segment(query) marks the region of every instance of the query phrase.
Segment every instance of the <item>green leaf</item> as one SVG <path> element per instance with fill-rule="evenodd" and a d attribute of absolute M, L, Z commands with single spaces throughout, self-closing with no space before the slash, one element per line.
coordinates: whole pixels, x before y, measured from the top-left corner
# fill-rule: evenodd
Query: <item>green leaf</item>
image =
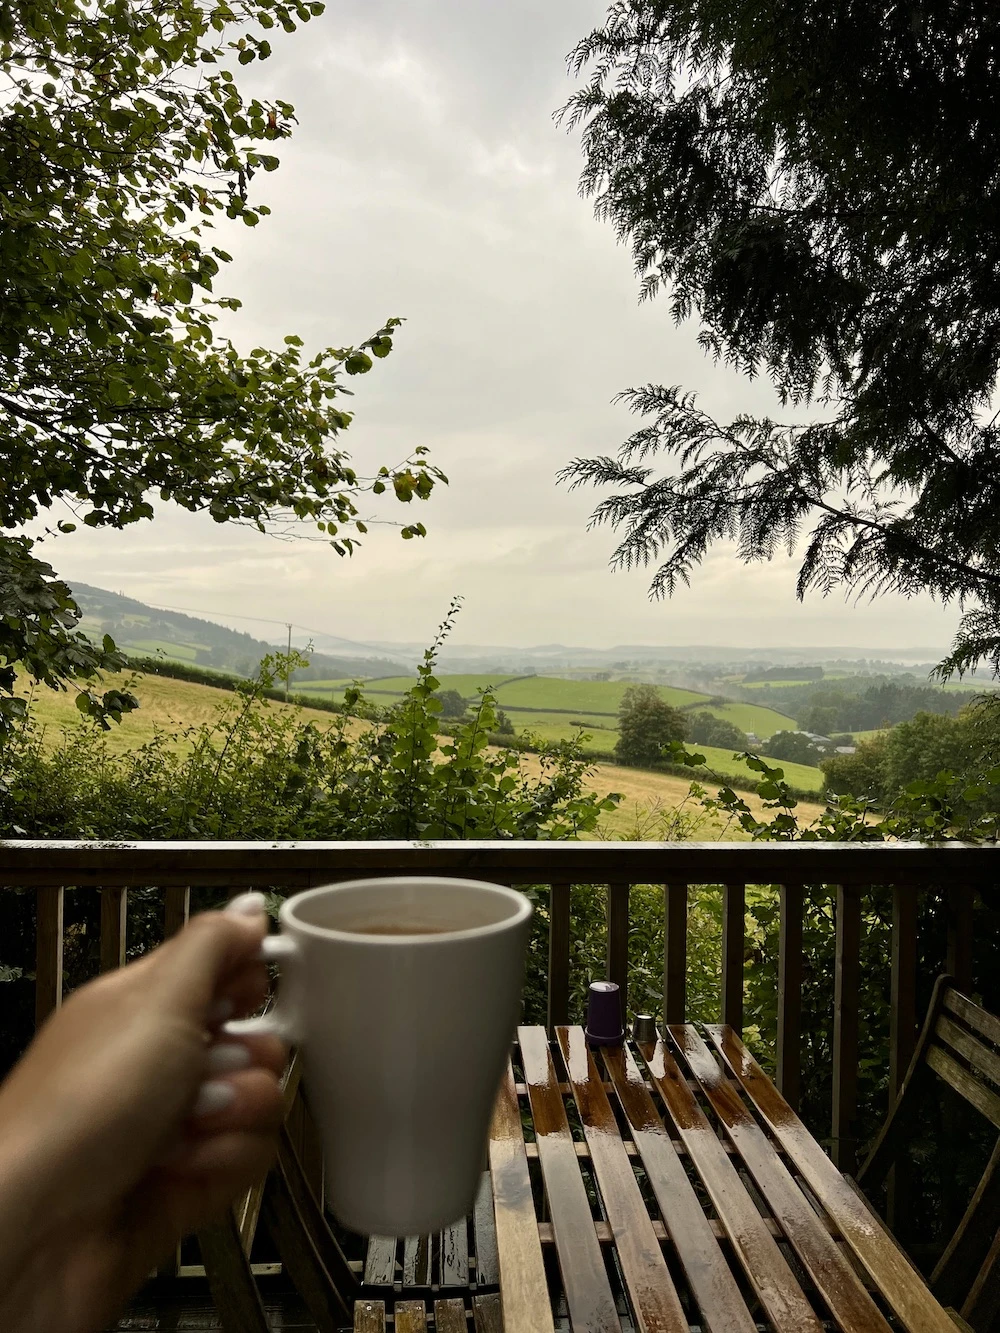
<path fill-rule="evenodd" d="M 349 356 L 345 363 L 345 369 L 348 374 L 353 375 L 367 373 L 372 367 L 373 363 L 371 358 L 363 352 L 357 351 Z"/>

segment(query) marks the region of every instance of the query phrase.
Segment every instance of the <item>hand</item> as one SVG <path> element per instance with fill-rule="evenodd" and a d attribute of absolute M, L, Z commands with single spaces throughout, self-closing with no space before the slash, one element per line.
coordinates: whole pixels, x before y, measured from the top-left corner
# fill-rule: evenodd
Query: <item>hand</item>
<path fill-rule="evenodd" d="M 211 1044 L 219 1024 L 228 1017 L 254 1011 L 267 995 L 266 969 L 256 958 L 266 927 L 261 894 L 247 895 L 231 904 L 232 911 L 198 915 L 175 938 L 138 961 L 82 987 L 50 1018 L 0 1090 L 0 1327 L 7 1333 L 91 1333 L 102 1328 L 180 1238 L 213 1219 L 267 1171 L 283 1112 L 279 1080 L 287 1054 L 276 1038 L 260 1036 Z"/>

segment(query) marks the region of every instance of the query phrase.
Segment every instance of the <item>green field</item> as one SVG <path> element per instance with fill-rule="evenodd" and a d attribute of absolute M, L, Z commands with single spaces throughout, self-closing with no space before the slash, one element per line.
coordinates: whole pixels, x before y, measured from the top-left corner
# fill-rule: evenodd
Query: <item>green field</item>
<path fill-rule="evenodd" d="M 153 656 L 162 655 L 166 657 L 181 661 L 194 662 L 197 658 L 197 648 L 188 644 L 175 643 L 156 639 L 146 639 L 142 640 L 132 639 L 119 645 L 124 651 Z"/>
<path fill-rule="evenodd" d="M 548 710 L 578 710 L 584 713 L 601 714 L 617 714 L 623 696 L 634 682 L 622 681 L 593 681 L 571 680 L 545 676 L 536 676 L 518 680 L 499 689 L 497 696 L 502 707 L 519 706 L 541 711 Z M 666 702 L 675 707 L 682 707 L 708 700 L 709 696 L 700 693 L 668 686 L 656 686 L 657 691 Z M 442 678 L 442 685 L 451 678 Z"/>
<path fill-rule="evenodd" d="M 686 748 L 693 752 L 704 754 L 710 769 L 729 777 L 749 777 L 759 779 L 759 775 L 749 770 L 744 762 L 733 757 L 733 752 L 715 747 L 696 745 L 689 743 Z M 819 792 L 823 790 L 824 782 L 823 774 L 818 768 L 785 761 L 764 759 L 769 765 L 782 769 L 786 781 L 792 786 L 803 790 Z M 694 769 L 691 776 L 699 779 L 700 770 Z"/>
<path fill-rule="evenodd" d="M 730 703 L 723 705 L 708 706 L 705 710 L 720 718 L 724 718 L 746 732 L 752 732 L 765 740 L 778 731 L 796 729 L 797 725 L 793 719 L 772 709 L 757 705 L 742 703 Z"/>

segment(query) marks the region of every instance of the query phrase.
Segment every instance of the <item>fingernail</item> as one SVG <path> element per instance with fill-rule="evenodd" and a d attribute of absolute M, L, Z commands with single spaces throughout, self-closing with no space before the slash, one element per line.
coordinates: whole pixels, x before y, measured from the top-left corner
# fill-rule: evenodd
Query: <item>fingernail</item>
<path fill-rule="evenodd" d="M 210 1074 L 219 1074 L 238 1071 L 249 1067 L 252 1062 L 250 1052 L 244 1044 L 237 1042 L 219 1042 L 209 1048 L 206 1058 L 206 1071 Z"/>
<path fill-rule="evenodd" d="M 264 912 L 266 903 L 265 895 L 258 891 L 249 891 L 238 895 L 231 899 L 224 910 L 227 913 L 236 915 L 253 916 L 258 915 Z"/>
<path fill-rule="evenodd" d="M 202 1083 L 199 1089 L 197 1097 L 191 1114 L 196 1117 L 202 1117 L 216 1113 L 230 1106 L 235 1099 L 236 1093 L 231 1084 L 225 1080 L 213 1079 Z"/>
<path fill-rule="evenodd" d="M 211 1024 L 221 1024 L 231 1017 L 234 1011 L 234 1002 L 228 997 L 222 997 L 213 1004 L 210 1009 L 208 1015 L 208 1022 Z"/>

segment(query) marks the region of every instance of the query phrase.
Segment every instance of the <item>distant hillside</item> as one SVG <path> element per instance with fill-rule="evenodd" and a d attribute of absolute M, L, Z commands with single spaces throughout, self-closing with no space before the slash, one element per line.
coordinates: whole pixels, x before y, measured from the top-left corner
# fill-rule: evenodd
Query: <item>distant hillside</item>
<path fill-rule="evenodd" d="M 84 614 L 81 629 L 95 639 L 109 633 L 122 650 L 144 656 L 156 656 L 247 676 L 254 672 L 263 656 L 276 650 L 274 644 L 204 619 L 177 612 L 158 609 L 121 594 L 78 583 L 72 591 Z M 293 683 L 333 677 L 378 676 L 398 673 L 401 663 L 397 658 L 348 656 L 312 652 L 310 668 L 294 674 Z"/>

